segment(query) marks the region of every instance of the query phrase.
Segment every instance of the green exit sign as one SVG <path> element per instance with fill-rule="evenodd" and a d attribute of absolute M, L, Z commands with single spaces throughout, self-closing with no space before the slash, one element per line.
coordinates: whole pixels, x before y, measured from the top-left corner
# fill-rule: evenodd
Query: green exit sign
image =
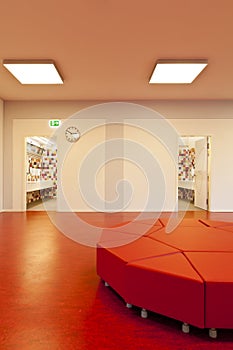
<path fill-rule="evenodd" d="M 54 120 L 49 120 L 49 126 L 52 128 L 56 128 L 60 127 L 61 123 L 61 121 L 56 119 L 52 119 Z"/>

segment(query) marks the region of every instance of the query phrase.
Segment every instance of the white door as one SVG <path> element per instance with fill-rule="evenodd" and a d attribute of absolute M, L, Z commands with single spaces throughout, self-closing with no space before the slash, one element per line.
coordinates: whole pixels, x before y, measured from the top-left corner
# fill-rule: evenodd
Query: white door
<path fill-rule="evenodd" d="M 207 210 L 208 204 L 208 164 L 207 166 L 208 159 L 207 152 L 208 154 L 207 145 L 207 137 L 202 137 L 204 138 L 201 138 L 195 142 L 195 183 L 194 187 L 195 191 L 194 204 L 195 206 L 205 210 Z"/>

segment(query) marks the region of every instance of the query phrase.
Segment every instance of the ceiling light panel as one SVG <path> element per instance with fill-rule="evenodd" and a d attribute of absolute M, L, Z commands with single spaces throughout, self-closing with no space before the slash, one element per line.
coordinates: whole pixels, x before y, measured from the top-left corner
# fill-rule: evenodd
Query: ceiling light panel
<path fill-rule="evenodd" d="M 193 82 L 196 77 L 200 74 L 207 65 L 207 60 L 197 61 L 193 60 L 181 61 L 174 61 L 170 60 L 168 61 L 162 60 L 158 60 L 149 82 L 151 84 L 189 84 Z"/>
<path fill-rule="evenodd" d="M 4 60 L 3 63 L 4 67 L 22 84 L 63 84 L 63 81 L 53 61 L 31 61 L 23 60 L 19 61 L 11 60 Z"/>

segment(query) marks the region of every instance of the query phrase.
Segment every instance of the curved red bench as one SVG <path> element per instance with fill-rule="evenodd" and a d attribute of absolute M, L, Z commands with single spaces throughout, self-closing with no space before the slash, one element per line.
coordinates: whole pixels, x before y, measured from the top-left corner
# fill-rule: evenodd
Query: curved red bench
<path fill-rule="evenodd" d="M 156 232 L 151 233 L 149 236 L 151 238 L 162 242 L 166 244 L 182 251 L 232 251 L 233 253 L 233 234 L 227 230 L 223 230 L 219 228 L 205 227 L 177 227 L 174 231 L 170 233 L 166 233 L 166 229 L 164 228 Z"/>
<path fill-rule="evenodd" d="M 153 311 L 160 314 L 203 328 L 204 326 L 204 285 L 202 279 L 189 263 L 182 253 L 179 252 L 175 254 L 169 254 L 128 263 L 126 267 L 127 291 L 127 302 L 147 310 Z"/>
<path fill-rule="evenodd" d="M 215 252 L 184 252 L 185 256 L 192 262 L 192 264 L 202 277 L 205 285 L 205 321 L 204 326 L 207 328 L 233 328 L 233 305 L 232 301 L 233 293 L 233 253 Z"/>
<path fill-rule="evenodd" d="M 211 221 L 206 222 L 190 219 L 184 219 L 178 227 L 168 234 L 165 227 L 159 225 L 149 226 L 143 237 L 138 238 L 140 229 L 135 230 L 136 234 L 132 234 L 132 225 L 129 233 L 126 226 L 113 231 L 104 232 L 98 245 L 97 254 L 97 274 L 125 300 L 128 307 L 133 305 L 141 307 L 141 317 L 147 317 L 147 310 L 165 315 L 183 322 L 182 328 L 184 332 L 189 333 L 189 325 L 210 329 L 208 334 L 215 339 L 217 335 L 216 328 L 233 328 L 233 306 L 232 302 L 233 288 L 233 223 L 222 226 L 215 222 L 211 228 Z M 159 221 L 163 226 L 167 223 L 167 219 Z"/>
<path fill-rule="evenodd" d="M 127 301 L 129 293 L 128 292 L 128 284 L 126 274 L 126 266 L 130 261 L 134 261 L 140 259 L 145 259 L 152 256 L 159 256 L 159 255 L 175 253 L 177 252 L 177 250 L 157 241 L 153 241 L 145 236 L 141 238 L 137 239 L 130 243 L 124 244 L 124 240 L 117 241 L 116 243 L 121 245 L 114 247 L 108 247 L 109 242 L 107 241 L 98 244 L 97 255 L 97 272 L 99 276 Z"/>

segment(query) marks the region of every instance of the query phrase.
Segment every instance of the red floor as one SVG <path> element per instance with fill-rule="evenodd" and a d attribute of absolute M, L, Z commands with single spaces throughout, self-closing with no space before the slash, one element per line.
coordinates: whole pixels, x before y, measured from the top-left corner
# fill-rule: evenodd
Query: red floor
<path fill-rule="evenodd" d="M 30 212 L 26 213 L 0 213 L 0 350 L 52 350 L 79 349 L 83 350 L 102 349 L 132 349 L 136 350 L 153 349 L 217 349 L 233 349 L 233 330 L 219 330 L 217 340 L 209 339 L 207 331 L 193 328 L 190 334 L 183 334 L 179 322 L 152 313 L 148 319 L 140 319 L 139 310 L 126 308 L 123 301 L 110 289 L 105 287 L 96 274 L 95 263 L 95 248 L 83 246 L 70 240 L 56 229 L 50 221 L 46 212 Z M 118 214 L 93 214 L 81 213 L 80 218 L 94 225 L 112 226 L 136 217 L 134 213 Z M 185 217 L 208 218 L 220 220 L 233 220 L 233 214 L 197 212 L 186 212 Z"/>

